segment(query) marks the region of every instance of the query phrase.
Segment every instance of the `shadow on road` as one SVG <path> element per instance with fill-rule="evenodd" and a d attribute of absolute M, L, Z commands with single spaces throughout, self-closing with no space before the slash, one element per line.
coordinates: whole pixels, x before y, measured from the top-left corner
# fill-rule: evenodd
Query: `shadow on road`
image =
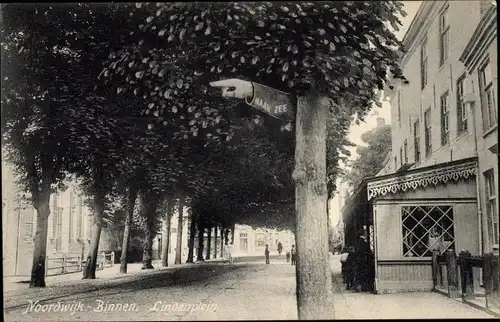
<path fill-rule="evenodd" d="M 43 289 L 30 289 L 23 292 L 11 295 L 8 293 L 4 295 L 4 311 L 9 311 L 25 307 L 28 300 L 37 301 L 41 304 L 47 304 L 61 299 L 70 300 L 70 297 L 77 297 L 71 299 L 76 299 L 81 296 L 86 299 L 94 297 L 99 297 L 124 293 L 129 293 L 154 288 L 161 288 L 171 286 L 188 286 L 199 283 L 205 284 L 209 278 L 213 284 L 219 280 L 223 280 L 226 273 L 246 267 L 246 264 L 231 265 L 220 263 L 204 263 L 165 270 L 154 270 L 139 274 L 121 277 L 109 280 L 105 279 L 90 280 L 69 282 L 64 284 L 60 283 Z"/>

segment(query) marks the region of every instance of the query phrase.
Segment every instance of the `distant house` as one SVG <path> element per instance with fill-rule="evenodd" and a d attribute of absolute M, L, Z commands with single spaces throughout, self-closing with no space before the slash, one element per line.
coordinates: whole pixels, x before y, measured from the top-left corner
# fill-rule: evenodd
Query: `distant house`
<path fill-rule="evenodd" d="M 15 182 L 15 178 L 8 163 L 2 162 L 2 226 L 3 248 L 3 276 L 31 276 L 35 233 L 37 220 L 36 211 L 29 202 L 21 198 L 22 194 Z M 86 257 L 90 244 L 93 220 L 91 210 L 84 204 L 82 196 L 75 183 L 68 182 L 68 189 L 58 194 L 52 194 L 50 198 L 50 214 L 48 223 L 47 252 L 47 257 L 59 257 L 63 254 Z M 108 230 L 102 229 L 99 250 L 108 252 L 116 249 Z"/>

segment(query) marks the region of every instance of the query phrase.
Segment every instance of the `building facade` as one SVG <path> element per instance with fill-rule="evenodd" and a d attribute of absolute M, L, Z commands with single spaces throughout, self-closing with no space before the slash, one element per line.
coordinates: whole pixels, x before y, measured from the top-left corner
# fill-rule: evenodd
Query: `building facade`
<path fill-rule="evenodd" d="M 424 2 L 404 38 L 403 42 L 408 51 L 401 61 L 404 73 L 409 78 L 410 84 L 397 86 L 392 93 L 391 101 L 393 130 L 392 134 L 393 144 L 392 155 L 395 171 L 406 165 L 410 170 L 472 157 L 477 157 L 477 181 L 472 183 L 477 189 L 478 214 L 480 218 L 482 240 L 481 251 L 498 250 L 498 201 L 495 183 L 498 177 L 497 124 L 496 100 L 497 96 L 497 87 L 496 6 L 494 1 L 440 1 L 438 2 Z"/>
<path fill-rule="evenodd" d="M 4 276 L 31 276 L 35 233 L 37 220 L 36 211 L 28 201 L 21 198 L 21 191 L 15 183 L 15 178 L 8 164 L 2 162 L 2 226 L 3 248 L 3 266 Z M 89 208 L 83 203 L 83 197 L 74 183 L 68 183 L 68 189 L 58 194 L 52 194 L 50 198 L 50 214 L 48 223 L 47 252 L 48 257 L 60 257 L 64 254 L 85 258 L 89 248 L 92 229 L 92 214 Z M 99 252 L 117 250 L 108 231 L 104 228 L 101 233 Z"/>
<path fill-rule="evenodd" d="M 440 252 L 468 250 L 474 255 L 498 251 L 498 203 L 496 181 L 498 177 L 496 100 L 497 94 L 496 61 L 496 5 L 490 1 L 424 1 L 421 5 L 402 42 L 406 50 L 399 63 L 409 83 L 394 82 L 390 87 L 392 138 L 392 150 L 389 160 L 376 177 L 368 178 L 356 189 L 343 212 L 344 220 L 348 222 L 347 237 L 352 243 L 362 229 L 368 235 L 375 254 L 375 290 L 382 293 L 400 291 L 432 289 L 431 254 L 436 250 Z"/>

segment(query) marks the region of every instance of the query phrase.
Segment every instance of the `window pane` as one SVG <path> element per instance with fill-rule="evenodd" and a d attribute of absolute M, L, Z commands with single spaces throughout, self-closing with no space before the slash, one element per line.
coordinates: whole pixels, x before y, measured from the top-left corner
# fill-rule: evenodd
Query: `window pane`
<path fill-rule="evenodd" d="M 432 256 L 432 251 L 437 250 L 442 254 L 448 249 L 454 249 L 454 238 L 453 215 L 453 210 L 451 206 L 403 206 L 402 211 L 403 247 L 403 255 L 406 257 L 428 257 Z"/>

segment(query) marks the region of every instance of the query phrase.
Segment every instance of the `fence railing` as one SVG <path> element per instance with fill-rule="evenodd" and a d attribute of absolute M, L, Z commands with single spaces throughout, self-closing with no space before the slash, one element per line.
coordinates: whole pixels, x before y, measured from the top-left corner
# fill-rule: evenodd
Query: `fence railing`
<path fill-rule="evenodd" d="M 45 276 L 52 276 L 66 274 L 70 273 L 81 272 L 85 267 L 86 263 L 86 259 L 81 257 L 81 255 L 62 254 L 61 256 L 51 257 L 46 255 L 45 270 Z M 96 269 L 101 270 L 107 267 L 112 267 L 114 264 L 115 256 L 114 252 L 107 253 L 103 252 L 99 256 L 98 254 Z"/>
<path fill-rule="evenodd" d="M 478 298 L 485 298 L 484 308 L 496 314 L 500 314 L 500 273 L 499 257 L 491 253 L 487 253 L 482 256 L 472 256 L 470 252 L 466 251 L 461 251 L 458 257 L 453 250 L 449 250 L 441 255 L 437 252 L 433 253 L 432 263 L 433 281 L 434 290 L 444 292 L 451 298 L 460 298 L 464 302 L 475 304 L 474 300 Z"/>

